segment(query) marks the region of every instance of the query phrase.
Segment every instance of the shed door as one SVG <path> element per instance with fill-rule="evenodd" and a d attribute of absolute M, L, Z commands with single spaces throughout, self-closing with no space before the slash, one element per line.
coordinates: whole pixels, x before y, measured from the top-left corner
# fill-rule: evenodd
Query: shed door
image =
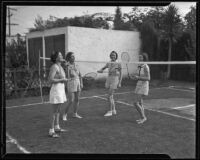
<path fill-rule="evenodd" d="M 37 70 L 39 67 L 39 53 L 41 57 L 43 54 L 42 45 L 43 47 L 42 41 L 42 37 L 38 37 L 40 38 L 34 38 L 28 39 L 28 45 L 29 61 L 29 67 L 36 67 Z"/>
<path fill-rule="evenodd" d="M 50 58 L 52 53 L 56 51 L 60 51 L 62 54 L 64 58 L 65 52 L 65 35 L 63 34 L 60 35 L 52 36 L 45 37 L 45 45 L 46 57 L 49 58 Z M 50 61 L 46 60 L 46 67 L 50 67 L 50 66 L 52 63 Z"/>

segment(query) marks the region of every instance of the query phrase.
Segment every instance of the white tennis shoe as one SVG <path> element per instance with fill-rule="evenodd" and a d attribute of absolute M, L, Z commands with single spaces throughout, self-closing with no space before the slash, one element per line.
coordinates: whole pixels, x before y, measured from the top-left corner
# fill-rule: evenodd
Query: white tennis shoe
<path fill-rule="evenodd" d="M 112 113 L 112 111 L 108 111 L 104 116 L 108 117 L 106 116 L 112 116 L 113 111 Z"/>
<path fill-rule="evenodd" d="M 67 121 L 67 114 L 63 114 L 63 121 Z"/>
<path fill-rule="evenodd" d="M 74 116 L 72 117 L 77 118 L 81 119 L 82 117 L 76 113 L 72 115 Z"/>
<path fill-rule="evenodd" d="M 49 129 L 49 136 L 55 138 L 61 137 L 59 135 L 55 133 L 54 129 Z"/>

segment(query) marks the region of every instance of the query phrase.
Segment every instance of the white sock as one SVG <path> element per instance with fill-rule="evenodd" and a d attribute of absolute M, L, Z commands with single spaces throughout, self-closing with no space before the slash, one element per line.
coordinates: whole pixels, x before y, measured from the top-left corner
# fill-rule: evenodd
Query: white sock
<path fill-rule="evenodd" d="M 55 129 L 60 129 L 60 126 L 59 125 L 55 125 Z"/>
<path fill-rule="evenodd" d="M 52 128 L 51 127 L 50 132 L 55 132 L 54 128 Z"/>

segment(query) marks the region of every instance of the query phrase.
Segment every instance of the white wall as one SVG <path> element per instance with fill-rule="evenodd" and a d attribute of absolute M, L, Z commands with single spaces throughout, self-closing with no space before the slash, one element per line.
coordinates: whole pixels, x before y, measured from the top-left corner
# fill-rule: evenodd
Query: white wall
<path fill-rule="evenodd" d="M 115 50 L 118 54 L 118 61 L 121 62 L 121 52 L 128 52 L 131 58 L 130 61 L 138 61 L 139 50 L 140 48 L 140 43 L 139 32 L 129 31 L 110 30 L 79 27 L 74 27 L 70 26 L 68 27 L 64 27 L 56 28 L 38 32 L 34 32 L 27 34 L 27 38 L 43 37 L 61 34 L 65 34 L 65 48 L 66 52 L 69 51 L 74 51 L 77 61 L 90 61 L 89 63 L 85 62 L 78 62 L 81 68 L 82 75 L 89 72 L 94 72 L 98 70 L 104 66 L 106 62 L 110 61 L 109 55 L 111 51 Z M 136 70 L 136 65 L 129 65 L 128 67 L 130 72 L 132 73 Z M 123 73 L 125 77 L 127 73 L 126 66 L 127 65 L 123 64 Z M 99 77 L 106 77 L 107 73 L 103 74 L 98 74 Z M 103 61 L 105 63 L 98 63 Z"/>
<path fill-rule="evenodd" d="M 121 53 L 124 52 L 128 52 L 131 58 L 130 61 L 138 61 L 138 56 L 140 47 L 140 43 L 139 32 L 129 31 L 119 31 L 113 30 L 95 29 L 91 28 L 73 27 L 68 27 L 68 51 L 72 51 L 76 54 L 75 55 L 77 61 L 104 61 L 106 62 L 110 60 L 109 56 L 111 51 L 114 50 L 118 53 L 118 61 L 121 61 Z M 84 74 L 91 71 L 95 71 L 99 69 L 105 65 L 105 63 L 101 63 L 95 62 L 91 63 L 86 63 L 80 62 L 81 70 Z M 129 65 L 129 71 L 132 72 L 136 69 L 135 65 Z M 127 75 L 126 65 L 123 65 L 124 70 L 123 71 L 124 75 Z"/>

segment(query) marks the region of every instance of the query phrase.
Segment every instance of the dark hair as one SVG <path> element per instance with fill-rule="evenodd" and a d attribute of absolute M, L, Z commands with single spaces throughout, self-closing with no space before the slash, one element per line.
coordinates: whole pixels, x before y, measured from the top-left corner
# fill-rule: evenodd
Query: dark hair
<path fill-rule="evenodd" d="M 68 52 L 65 58 L 67 62 L 70 60 L 72 54 L 75 54 L 72 52 Z"/>
<path fill-rule="evenodd" d="M 143 57 L 143 61 L 148 61 L 149 60 L 148 55 L 147 53 L 143 53 L 141 54 Z"/>
<path fill-rule="evenodd" d="M 110 58 L 111 56 L 111 55 L 113 52 L 116 56 L 116 61 L 118 59 L 118 55 L 116 51 L 112 51 L 110 54 Z"/>
<path fill-rule="evenodd" d="M 57 52 L 56 50 L 55 52 L 51 54 L 51 61 L 54 63 L 56 63 L 56 60 L 59 54 L 58 50 Z"/>

